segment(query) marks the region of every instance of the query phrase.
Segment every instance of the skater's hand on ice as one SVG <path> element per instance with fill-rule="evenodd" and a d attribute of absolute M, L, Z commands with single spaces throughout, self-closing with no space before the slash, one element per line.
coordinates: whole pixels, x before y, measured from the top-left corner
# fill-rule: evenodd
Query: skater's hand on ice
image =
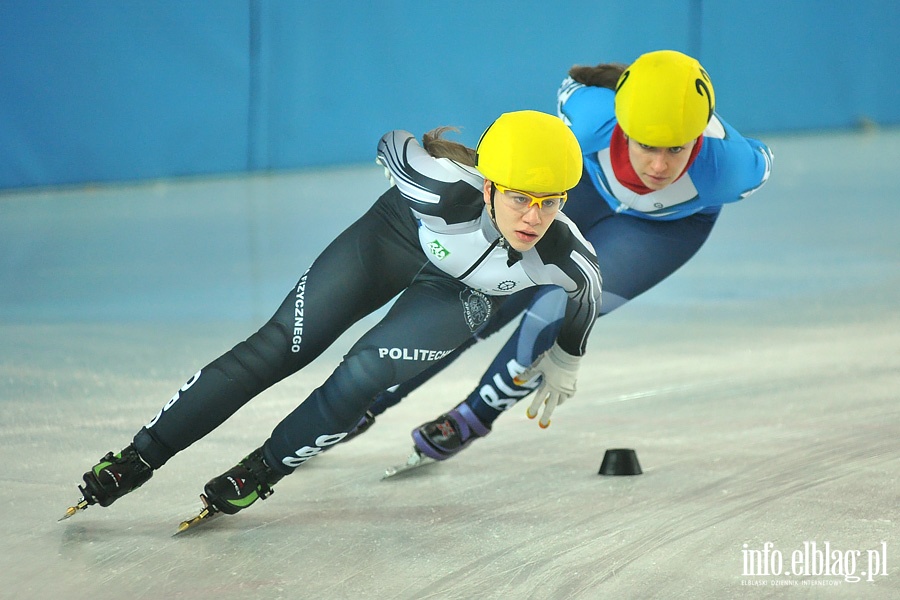
<path fill-rule="evenodd" d="M 513 380 L 516 384 L 520 385 L 538 376 L 542 376 L 542 381 L 531 404 L 526 413 L 530 419 L 534 419 L 543 403 L 544 407 L 539 423 L 541 429 L 550 426 L 550 418 L 555 408 L 575 393 L 578 368 L 581 357 L 568 354 L 555 343 L 551 349 L 541 355 L 531 366 Z"/>

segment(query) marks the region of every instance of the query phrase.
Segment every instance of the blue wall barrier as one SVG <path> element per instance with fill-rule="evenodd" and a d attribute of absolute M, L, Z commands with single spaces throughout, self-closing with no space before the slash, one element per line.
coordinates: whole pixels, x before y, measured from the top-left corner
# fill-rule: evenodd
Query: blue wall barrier
<path fill-rule="evenodd" d="M 1 0 L 0 15 L 0 188 L 8 188 L 303 168 L 371 161 L 379 135 L 396 127 L 420 133 L 442 124 L 462 127 L 458 140 L 473 146 L 480 132 L 501 112 L 525 108 L 555 112 L 555 91 L 570 65 L 613 61 L 626 63 L 650 49 L 673 48 L 698 57 L 714 79 L 720 112 L 739 129 L 752 133 L 849 128 L 865 122 L 887 125 L 900 123 L 897 32 L 900 28 L 900 4 L 891 0 L 755 0 L 645 0 L 627 3 L 616 0 L 566 1 L 405 0 L 306 2 L 282 0 L 156 0 L 152 2 L 97 0 Z"/>

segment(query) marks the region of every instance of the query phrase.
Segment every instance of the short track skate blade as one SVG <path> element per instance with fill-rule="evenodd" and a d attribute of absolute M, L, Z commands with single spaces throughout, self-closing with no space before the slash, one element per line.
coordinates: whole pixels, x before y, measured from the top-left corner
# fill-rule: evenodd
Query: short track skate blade
<path fill-rule="evenodd" d="M 411 454 L 408 458 L 405 464 L 396 466 L 388 467 L 383 475 L 382 480 L 394 477 L 403 473 L 406 473 L 412 470 L 438 462 L 434 459 L 423 455 L 416 450 Z"/>
<path fill-rule="evenodd" d="M 222 513 L 212 506 L 204 494 L 200 494 L 200 498 L 203 503 L 204 507 L 197 516 L 191 519 L 183 521 L 178 527 L 178 529 L 172 536 L 176 536 L 188 530 L 196 527 L 211 520 Z"/>
<path fill-rule="evenodd" d="M 71 517 L 77 513 L 86 509 L 90 505 L 86 499 L 82 498 L 76 505 L 72 506 L 67 509 L 65 514 L 58 520 L 58 522 L 67 519 Z"/>

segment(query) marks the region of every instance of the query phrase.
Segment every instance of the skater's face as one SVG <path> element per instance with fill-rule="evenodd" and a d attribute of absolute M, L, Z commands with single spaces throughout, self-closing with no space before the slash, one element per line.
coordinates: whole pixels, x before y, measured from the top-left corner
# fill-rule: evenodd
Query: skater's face
<path fill-rule="evenodd" d="M 483 192 L 485 202 L 490 210 L 492 185 L 495 189 L 494 198 L 494 214 L 497 226 L 503 236 L 516 251 L 523 252 L 531 249 L 545 233 L 567 198 L 565 193 L 538 194 L 510 189 L 485 180 Z"/>
<path fill-rule="evenodd" d="M 682 146 L 670 147 L 655 147 L 642 144 L 628 138 L 628 153 L 631 164 L 642 183 L 653 191 L 661 190 L 677 180 L 687 165 L 696 141 L 694 140 Z"/>

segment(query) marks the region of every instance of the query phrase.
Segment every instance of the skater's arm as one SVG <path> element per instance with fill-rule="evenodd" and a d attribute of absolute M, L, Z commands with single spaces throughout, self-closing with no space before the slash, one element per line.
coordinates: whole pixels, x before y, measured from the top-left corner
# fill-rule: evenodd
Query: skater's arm
<path fill-rule="evenodd" d="M 534 281 L 539 284 L 552 284 L 563 288 L 568 296 L 566 311 L 557 342 L 564 351 L 573 356 L 582 356 L 585 352 L 588 339 L 600 310 L 602 279 L 594 249 L 570 220 L 560 212 L 545 236 L 536 247 L 542 267 L 533 274 Z"/>
<path fill-rule="evenodd" d="M 411 133 L 400 130 L 393 130 L 382 137 L 378 145 L 377 162 L 383 166 L 389 179 L 409 202 L 412 209 L 421 214 L 441 217 L 448 223 L 466 222 L 472 219 L 473 198 L 479 198 L 484 180 L 477 170 L 446 158 L 435 158 L 426 151 Z"/>

